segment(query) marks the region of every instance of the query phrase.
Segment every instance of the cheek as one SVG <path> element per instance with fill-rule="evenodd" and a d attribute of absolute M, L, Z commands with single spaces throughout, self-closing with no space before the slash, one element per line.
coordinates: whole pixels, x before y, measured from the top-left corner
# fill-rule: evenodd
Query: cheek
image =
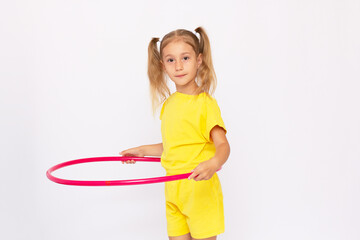
<path fill-rule="evenodd" d="M 198 68 L 198 63 L 194 62 L 196 63 L 193 63 L 192 68 L 194 72 L 198 72 L 197 71 L 199 67 Z"/>
<path fill-rule="evenodd" d="M 171 71 L 171 66 L 168 64 L 166 64 L 163 68 L 165 72 L 167 72 Z"/>

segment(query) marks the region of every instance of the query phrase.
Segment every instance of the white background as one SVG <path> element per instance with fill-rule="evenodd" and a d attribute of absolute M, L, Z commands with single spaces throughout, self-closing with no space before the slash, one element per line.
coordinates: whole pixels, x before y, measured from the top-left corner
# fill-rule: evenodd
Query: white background
<path fill-rule="evenodd" d="M 0 239 L 88 239 L 155 239 L 167 239 L 163 189 L 163 183 L 128 187 L 80 187 L 59 185 L 48 180 L 45 175 L 47 169 L 58 163 L 73 159 L 101 156 L 117 156 L 119 151 L 131 147 L 161 141 L 160 122 L 151 112 L 147 75 L 147 45 L 152 37 L 162 37 L 167 33 L 178 28 L 194 29 L 201 25 L 207 30 L 212 45 L 214 65 L 218 78 L 217 98 L 228 132 L 227 136 L 231 146 L 231 156 L 219 174 L 222 182 L 225 203 L 226 231 L 218 239 L 271 240 L 299 239 L 316 240 L 360 240 L 360 113 L 359 109 L 360 73 L 360 2 L 355 0 L 334 0 L 262 1 L 258 0 L 226 1 L 84 1 L 25 0 L 21 1 L 0 1 L 0 54 L 1 104 Z M 54 175 L 75 179 L 113 179 L 161 176 L 164 172 L 159 164 L 154 163 L 130 165 L 105 164 L 84 164 L 57 171 Z"/>

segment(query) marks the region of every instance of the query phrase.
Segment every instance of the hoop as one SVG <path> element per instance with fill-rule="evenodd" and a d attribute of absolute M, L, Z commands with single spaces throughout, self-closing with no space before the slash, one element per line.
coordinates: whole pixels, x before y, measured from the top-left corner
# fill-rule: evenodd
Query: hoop
<path fill-rule="evenodd" d="M 52 173 L 58 169 L 73 165 L 84 163 L 96 162 L 113 161 L 126 161 L 131 160 L 147 162 L 160 162 L 160 158 L 150 157 L 135 157 L 118 156 L 114 157 L 98 157 L 88 158 L 73 160 L 61 163 L 50 168 L 46 173 L 48 179 L 56 183 L 67 185 L 82 186 L 110 186 L 129 185 L 148 184 L 164 182 L 179 180 L 187 178 L 192 174 L 188 173 L 183 174 L 166 176 L 150 178 L 137 179 L 121 180 L 103 180 L 95 181 L 75 180 L 71 180 L 58 178 L 53 176 Z"/>

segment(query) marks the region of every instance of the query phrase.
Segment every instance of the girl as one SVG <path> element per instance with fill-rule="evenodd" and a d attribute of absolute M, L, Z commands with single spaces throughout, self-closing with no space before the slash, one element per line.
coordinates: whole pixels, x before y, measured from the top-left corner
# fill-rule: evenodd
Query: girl
<path fill-rule="evenodd" d="M 226 130 L 216 100 L 209 95 L 215 87 L 216 79 L 213 67 L 209 40 L 203 28 L 199 27 L 195 31 L 199 34 L 199 38 L 190 31 L 181 29 L 170 32 L 161 40 L 159 51 L 157 46 L 158 38 L 152 38 L 148 48 L 148 74 L 152 96 L 153 110 L 163 103 L 160 115 L 161 123 L 162 143 L 150 145 L 145 145 L 122 151 L 120 155 L 131 156 L 161 156 L 161 163 L 168 175 L 192 172 L 188 179 L 174 181 L 165 183 L 166 214 L 169 240 L 216 239 L 217 235 L 224 232 L 223 200 L 221 186 L 216 172 L 227 160 L 230 152 L 230 148 L 226 136 Z M 171 95 L 166 80 L 167 76 L 175 83 L 176 92 Z M 126 163 L 134 163 L 133 160 Z"/>

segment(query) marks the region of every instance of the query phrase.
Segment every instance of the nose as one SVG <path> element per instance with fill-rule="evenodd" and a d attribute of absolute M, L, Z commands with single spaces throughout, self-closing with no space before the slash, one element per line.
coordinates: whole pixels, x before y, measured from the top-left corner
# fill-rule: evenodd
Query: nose
<path fill-rule="evenodd" d="M 183 63 L 180 61 L 176 61 L 176 63 L 175 67 L 177 71 L 179 71 L 183 70 Z"/>

